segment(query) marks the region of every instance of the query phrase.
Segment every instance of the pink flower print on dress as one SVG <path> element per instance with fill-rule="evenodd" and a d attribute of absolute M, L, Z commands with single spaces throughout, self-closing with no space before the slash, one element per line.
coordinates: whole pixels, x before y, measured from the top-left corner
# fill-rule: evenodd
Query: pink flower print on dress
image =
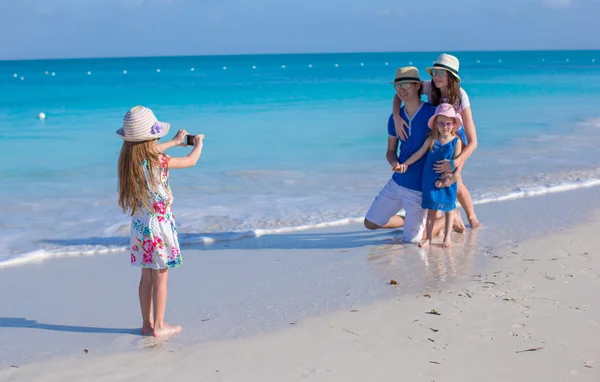
<path fill-rule="evenodd" d="M 167 258 L 170 260 L 174 260 L 179 256 L 180 252 L 178 248 L 172 248 L 171 253 L 171 255 Z"/>
<path fill-rule="evenodd" d="M 137 252 L 139 252 L 139 247 L 136 245 L 132 247 L 132 251 Z"/>
<path fill-rule="evenodd" d="M 154 237 L 153 243 L 155 248 L 160 249 L 164 248 L 165 244 L 163 240 L 162 239 L 158 237 Z"/>
<path fill-rule="evenodd" d="M 166 206 L 164 202 L 155 202 L 153 208 L 155 213 L 158 213 L 164 215 L 166 211 Z"/>
<path fill-rule="evenodd" d="M 145 240 L 143 243 L 144 254 L 149 254 L 151 257 L 153 254 L 155 249 L 155 245 L 153 241 L 149 240 Z"/>
<path fill-rule="evenodd" d="M 153 260 L 153 254 L 151 253 L 144 253 L 143 256 L 143 263 L 150 264 L 152 264 Z"/>
<path fill-rule="evenodd" d="M 131 263 L 135 263 L 136 261 L 136 257 L 132 252 L 131 254 Z"/>

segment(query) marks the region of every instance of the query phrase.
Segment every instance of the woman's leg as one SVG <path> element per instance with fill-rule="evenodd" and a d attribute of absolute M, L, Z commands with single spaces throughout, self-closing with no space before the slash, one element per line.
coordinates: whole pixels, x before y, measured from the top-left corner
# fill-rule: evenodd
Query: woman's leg
<path fill-rule="evenodd" d="M 459 177 L 458 182 L 457 199 L 465 211 L 470 224 L 472 228 L 479 228 L 483 226 L 478 220 L 474 208 L 470 193 L 464 184 L 461 177 Z"/>
<path fill-rule="evenodd" d="M 167 295 L 168 269 L 159 269 L 157 270 L 153 270 L 152 274 L 153 278 L 153 291 L 154 313 L 154 328 L 153 332 L 155 337 L 178 333 L 181 331 L 181 327 L 177 325 L 169 325 L 163 321 L 165 315 Z"/>

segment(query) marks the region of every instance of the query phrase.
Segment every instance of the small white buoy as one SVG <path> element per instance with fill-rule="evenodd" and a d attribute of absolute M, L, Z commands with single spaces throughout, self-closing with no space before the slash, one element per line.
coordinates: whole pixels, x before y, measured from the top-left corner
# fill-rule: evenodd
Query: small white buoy
<path fill-rule="evenodd" d="M 564 60 L 568 63 L 569 61 L 569 59 Z"/>
<path fill-rule="evenodd" d="M 38 117 L 41 121 L 42 120 L 46 119 L 46 117 L 45 113 L 41 112 L 42 113 L 39 113 Z"/>
<path fill-rule="evenodd" d="M 87 75 L 91 75 L 92 73 L 93 72 L 89 71 L 88 70 Z"/>
<path fill-rule="evenodd" d="M 47 75 L 50 73 L 47 71 L 45 71 L 44 74 Z"/>
<path fill-rule="evenodd" d="M 159 73 L 162 71 L 159 69 L 157 69 L 156 72 Z"/>
<path fill-rule="evenodd" d="M 225 66 L 223 66 L 223 70 L 227 70 L 227 67 Z"/>
<path fill-rule="evenodd" d="M 479 64 L 480 62 L 479 58 L 476 62 Z"/>
<path fill-rule="evenodd" d="M 256 69 L 256 66 L 254 65 L 253 64 L 252 69 Z"/>
<path fill-rule="evenodd" d="M 336 62 L 335 67 L 339 67 L 339 66 Z"/>
<path fill-rule="evenodd" d="M 411 61 L 409 61 L 409 65 L 413 65 L 413 62 Z"/>
<path fill-rule="evenodd" d="M 543 57 L 541 61 L 544 62 L 545 62 L 545 59 Z"/>
<path fill-rule="evenodd" d="M 385 62 L 385 66 L 388 66 L 389 65 L 388 62 Z"/>
<path fill-rule="evenodd" d="M 362 67 L 364 67 L 364 63 L 361 62 L 360 65 Z"/>
<path fill-rule="evenodd" d="M 502 59 L 499 59 L 498 62 L 501 63 L 502 63 Z"/>
<path fill-rule="evenodd" d="M 311 64 L 309 64 L 308 67 L 311 68 L 314 66 Z"/>
<path fill-rule="evenodd" d="M 123 70 L 123 74 L 127 74 L 127 70 Z"/>
<path fill-rule="evenodd" d="M 20 79 L 22 81 L 26 78 L 23 76 L 21 76 Z"/>
<path fill-rule="evenodd" d="M 287 67 L 284 65 L 280 66 L 284 69 Z"/>
<path fill-rule="evenodd" d="M 191 67 L 193 68 L 189 69 L 193 72 L 195 71 L 195 68 Z"/>
<path fill-rule="evenodd" d="M 14 78 L 17 78 L 18 76 L 17 72 L 16 74 L 15 72 L 13 75 Z"/>
<path fill-rule="evenodd" d="M 591 63 L 595 63 L 596 60 L 594 59 L 590 60 L 593 62 Z"/>
<path fill-rule="evenodd" d="M 55 76 L 55 72 L 53 72 L 52 71 L 51 76 Z"/>

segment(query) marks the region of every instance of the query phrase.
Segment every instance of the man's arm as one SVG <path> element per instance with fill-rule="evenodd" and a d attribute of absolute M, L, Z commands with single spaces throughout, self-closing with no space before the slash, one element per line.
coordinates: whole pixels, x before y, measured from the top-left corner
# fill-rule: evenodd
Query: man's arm
<path fill-rule="evenodd" d="M 399 163 L 397 153 L 399 141 L 400 140 L 396 137 L 388 136 L 388 142 L 387 147 L 386 158 L 388 162 L 392 167 L 392 170 L 396 169 L 395 168 Z"/>

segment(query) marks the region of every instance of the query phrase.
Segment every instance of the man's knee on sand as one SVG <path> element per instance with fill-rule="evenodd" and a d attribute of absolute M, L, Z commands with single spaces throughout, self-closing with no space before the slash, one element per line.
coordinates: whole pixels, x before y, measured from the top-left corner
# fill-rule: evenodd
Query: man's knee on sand
<path fill-rule="evenodd" d="M 365 228 L 369 229 L 370 230 L 374 230 L 379 229 L 382 227 L 378 225 L 374 223 L 373 223 L 365 218 L 364 220 L 364 224 Z"/>

